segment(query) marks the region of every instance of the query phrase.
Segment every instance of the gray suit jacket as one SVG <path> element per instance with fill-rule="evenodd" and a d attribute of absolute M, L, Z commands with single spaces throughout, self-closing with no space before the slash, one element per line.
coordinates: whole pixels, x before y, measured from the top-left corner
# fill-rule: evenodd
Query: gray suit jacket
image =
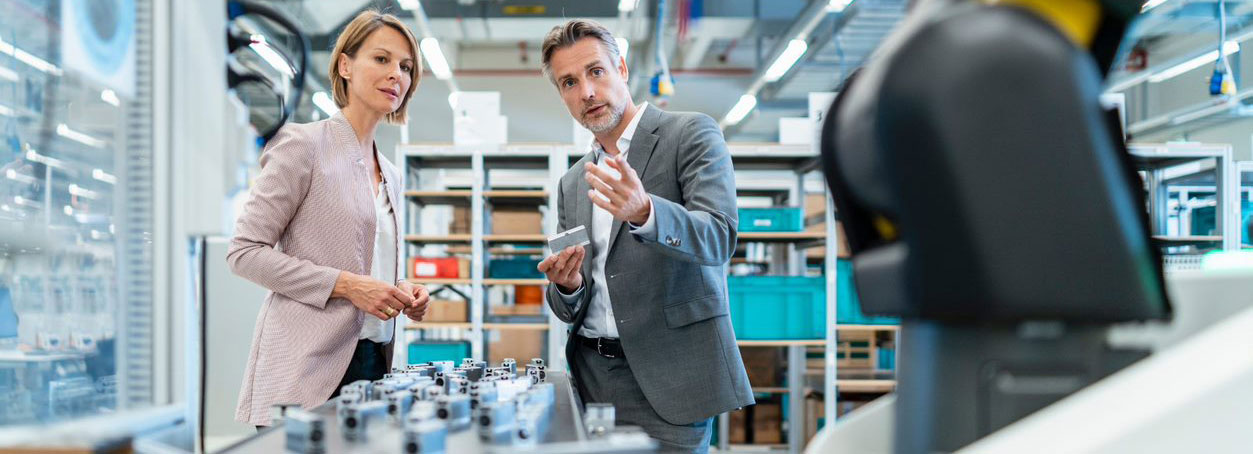
<path fill-rule="evenodd" d="M 622 221 L 614 220 L 605 268 L 605 274 L 622 346 L 636 380 L 655 411 L 671 424 L 688 424 L 755 403 L 728 314 L 727 265 L 735 248 L 738 219 L 732 162 L 720 129 L 711 117 L 697 113 L 667 113 L 651 105 L 643 112 L 628 153 L 628 163 L 636 170 L 653 202 L 657 236 L 655 241 L 633 235 Z M 562 177 L 558 191 L 559 230 L 563 231 L 581 225 L 592 228 L 592 209 L 583 167 L 594 158 L 590 152 Z M 587 312 L 591 291 L 584 291 L 577 312 L 560 298 L 555 285 L 550 285 L 545 296 L 554 313 L 577 333 Z M 590 250 L 581 270 L 586 288 L 591 290 Z M 567 343 L 567 358 L 574 358 L 575 341 Z"/>

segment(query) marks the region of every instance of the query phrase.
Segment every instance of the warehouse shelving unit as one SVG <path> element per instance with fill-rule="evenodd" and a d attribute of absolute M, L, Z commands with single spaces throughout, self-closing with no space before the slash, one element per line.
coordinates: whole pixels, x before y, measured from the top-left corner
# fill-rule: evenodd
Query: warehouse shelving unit
<path fill-rule="evenodd" d="M 807 145 L 753 144 L 738 143 L 729 145 L 736 174 L 737 193 L 741 196 L 771 197 L 781 205 L 801 206 L 806 193 L 820 192 L 825 195 L 824 230 L 796 232 L 739 232 L 738 237 L 739 244 L 762 243 L 772 247 L 771 272 L 789 275 L 803 275 L 809 261 L 804 251 L 817 245 L 823 248 L 822 260 L 826 285 L 826 320 L 823 339 L 737 340 L 740 347 L 774 347 L 787 349 L 785 359 L 787 367 L 785 386 L 754 387 L 752 392 L 762 394 L 785 394 L 789 400 L 786 444 L 757 444 L 741 446 L 729 444 L 730 423 L 728 414 L 719 415 L 717 422 L 719 452 L 759 452 L 763 449 L 800 453 L 805 446 L 806 422 L 804 399 L 807 388 L 822 389 L 824 396 L 824 417 L 828 424 L 836 420 L 839 392 L 879 394 L 894 391 L 896 381 L 875 376 L 839 378 L 837 367 L 838 332 L 897 332 L 900 327 L 893 325 L 839 325 L 837 318 L 837 260 L 839 239 L 835 223 L 834 210 L 823 179 L 810 179 L 810 185 L 817 183 L 820 189 L 806 188 L 807 177 L 820 171 L 820 159 L 815 147 Z M 823 369 L 818 374 L 807 374 L 806 351 L 815 348 L 823 349 Z M 819 386 L 807 386 L 807 378 L 812 377 L 819 380 Z M 813 213 L 803 213 L 807 218 Z"/>
<path fill-rule="evenodd" d="M 491 256 L 543 254 L 547 234 L 492 234 L 487 232 L 487 203 L 497 203 L 554 207 L 556 203 L 555 183 L 565 170 L 566 145 L 550 144 L 521 144 L 474 146 L 458 146 L 450 144 L 402 144 L 396 149 L 395 162 L 401 166 L 405 181 L 404 227 L 406 275 L 412 275 L 407 262 L 424 245 L 446 245 L 448 254 L 470 254 L 470 276 L 454 279 L 412 278 L 412 282 L 433 286 L 454 286 L 468 290 L 468 322 L 427 322 L 406 324 L 401 340 L 407 345 L 410 339 L 409 333 L 433 330 L 451 330 L 461 333 L 471 346 L 471 356 L 485 359 L 486 333 L 492 331 L 520 330 L 548 332 L 546 356 L 552 366 L 564 370 L 564 325 L 543 305 L 540 310 L 545 323 L 526 322 L 508 323 L 486 321 L 487 290 L 493 286 L 547 285 L 546 279 L 499 279 L 486 277 L 487 258 Z M 417 207 L 433 205 L 469 206 L 470 215 L 470 233 L 422 233 Z M 422 169 L 436 169 L 469 171 L 468 189 L 456 189 L 421 187 L 416 179 Z M 522 185 L 527 189 L 493 187 L 493 171 L 514 171 L 518 170 L 539 174 L 505 183 L 511 185 Z M 542 223 L 544 232 L 552 232 L 557 222 L 551 210 Z M 407 349 L 396 349 L 400 360 L 407 363 Z M 526 247 L 507 247 L 506 244 Z"/>
<path fill-rule="evenodd" d="M 471 277 L 456 279 L 412 279 L 417 283 L 432 285 L 453 285 L 469 289 L 469 321 L 409 323 L 405 332 L 449 329 L 464 333 L 471 343 L 472 357 L 483 358 L 486 330 L 547 330 L 549 365 L 563 370 L 566 366 L 564 354 L 566 326 L 543 307 L 546 323 L 490 323 L 485 321 L 485 294 L 488 287 L 502 285 L 546 285 L 545 279 L 493 279 L 485 276 L 487 256 L 543 252 L 547 235 L 497 235 L 485 233 L 486 203 L 503 200 L 548 205 L 549 209 L 543 223 L 545 232 L 556 232 L 556 184 L 569 167 L 587 153 L 587 148 L 567 145 L 544 144 L 462 147 L 445 144 L 410 144 L 398 146 L 395 160 L 405 168 L 405 227 L 408 257 L 421 245 L 447 245 L 448 251 L 471 254 Z M 823 260 L 826 284 L 826 338 L 798 340 L 739 340 L 740 347 L 774 347 L 786 349 L 788 372 L 784 386 L 755 386 L 754 393 L 786 394 L 790 400 L 787 444 L 754 444 L 750 449 L 759 452 L 761 448 L 799 453 L 804 448 L 805 394 L 808 388 L 824 388 L 826 421 L 835 421 L 838 391 L 858 393 L 886 393 L 895 388 L 895 381 L 872 377 L 848 377 L 836 380 L 837 331 L 864 332 L 896 332 L 897 326 L 859 325 L 838 325 L 836 318 L 836 270 L 837 238 L 833 210 L 827 196 L 824 231 L 782 232 L 741 232 L 738 237 L 739 244 L 760 243 L 772 248 L 772 269 L 780 274 L 802 275 L 812 260 Z M 737 177 L 736 188 L 741 196 L 767 196 L 790 205 L 800 205 L 806 193 L 820 191 L 806 188 L 806 176 L 810 176 L 810 186 L 816 185 L 812 177 L 820 168 L 816 151 L 810 145 L 729 144 Z M 449 205 L 470 206 L 471 229 L 469 234 L 434 234 L 420 232 L 415 214 L 407 211 L 420 205 Z M 421 169 L 457 169 L 472 174 L 470 189 L 418 188 L 412 181 Z M 524 186 L 544 188 L 540 190 L 499 189 L 491 186 L 493 168 L 542 170 L 546 181 L 526 181 Z M 820 374 L 806 374 L 806 350 L 818 348 L 824 351 L 824 366 Z M 718 419 L 720 452 L 735 451 L 742 447 L 728 445 L 729 419 L 724 415 Z M 806 258 L 805 250 L 821 246 L 825 252 L 819 257 Z M 498 246 L 505 243 L 531 246 L 525 249 L 511 249 Z M 822 384 L 806 386 L 808 378 L 818 378 Z"/>
<path fill-rule="evenodd" d="M 1170 247 L 1181 246 L 1217 246 L 1224 250 L 1239 249 L 1241 241 L 1240 174 L 1229 145 L 1186 143 L 1164 144 L 1128 144 L 1128 149 L 1135 165 L 1144 181 L 1147 193 L 1148 207 L 1154 238 L 1161 245 Z M 1196 235 L 1189 231 L 1187 222 L 1179 222 L 1171 228 L 1171 201 L 1186 202 L 1189 189 L 1205 188 L 1214 193 L 1217 208 L 1216 235 Z"/>

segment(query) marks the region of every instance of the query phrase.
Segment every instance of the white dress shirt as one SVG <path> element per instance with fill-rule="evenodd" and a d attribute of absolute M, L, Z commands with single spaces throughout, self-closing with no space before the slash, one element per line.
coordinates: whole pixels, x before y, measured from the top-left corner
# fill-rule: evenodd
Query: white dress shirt
<path fill-rule="evenodd" d="M 608 252 L 609 239 L 615 221 L 610 213 L 586 198 L 586 194 L 573 194 L 582 203 L 592 204 L 591 247 L 591 278 L 594 284 L 591 289 L 590 303 L 583 324 L 578 333 L 582 337 L 595 338 L 599 337 L 615 339 L 619 337 L 605 277 L 605 268 Z M 628 154 L 632 138 L 644 111 L 649 105 L 644 102 L 636 111 L 617 142 L 617 148 L 625 158 Z M 590 145 L 597 166 L 611 175 L 618 176 L 617 171 L 607 166 L 605 160 L 608 152 L 594 139 Z M 654 214 L 650 209 L 649 219 L 642 226 L 628 225 L 633 234 L 655 239 L 656 233 Z M 577 305 L 585 285 L 568 295 L 558 289 L 558 293 L 567 304 Z"/>
<path fill-rule="evenodd" d="M 375 199 L 376 231 L 370 276 L 375 279 L 388 283 L 394 282 L 394 273 L 397 268 L 395 225 L 385 183 L 380 181 Z M 380 343 L 388 343 L 392 340 L 394 332 L 394 319 L 386 321 L 380 320 L 372 315 L 366 314 L 358 339 L 366 339 Z"/>

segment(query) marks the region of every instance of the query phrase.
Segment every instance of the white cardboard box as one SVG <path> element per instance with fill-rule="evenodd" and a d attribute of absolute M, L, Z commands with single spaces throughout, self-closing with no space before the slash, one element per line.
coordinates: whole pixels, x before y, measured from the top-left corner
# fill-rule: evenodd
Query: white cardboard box
<path fill-rule="evenodd" d="M 808 144 L 812 143 L 814 135 L 814 124 L 813 120 L 807 117 L 785 117 L 779 119 L 779 144 Z"/>
<path fill-rule="evenodd" d="M 455 118 L 466 117 L 491 117 L 500 116 L 500 111 L 501 99 L 500 92 L 494 91 L 461 91 L 449 95 Z"/>
<path fill-rule="evenodd" d="M 459 116 L 454 119 L 454 145 L 494 145 L 507 143 L 507 117 L 499 115 L 485 117 L 479 116 Z"/>

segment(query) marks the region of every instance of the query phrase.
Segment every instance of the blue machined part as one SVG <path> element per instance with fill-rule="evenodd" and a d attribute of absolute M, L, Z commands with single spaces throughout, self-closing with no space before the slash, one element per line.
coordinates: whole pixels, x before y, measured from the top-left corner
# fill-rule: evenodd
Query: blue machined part
<path fill-rule="evenodd" d="M 396 425 L 402 425 L 406 415 L 409 413 L 415 398 L 412 393 L 405 391 L 397 391 L 389 394 L 386 398 L 388 415 L 391 421 Z"/>
<path fill-rule="evenodd" d="M 439 419 L 443 420 L 448 424 L 451 431 L 459 431 L 468 428 L 471 422 L 471 417 L 470 400 L 468 396 L 459 394 L 440 396 L 436 401 L 437 407 L 436 414 Z"/>
<path fill-rule="evenodd" d="M 509 444 L 512 440 L 516 422 L 517 406 L 512 402 L 495 402 L 483 404 L 475 410 L 475 423 L 480 439 L 493 444 Z"/>
<path fill-rule="evenodd" d="M 340 427 L 345 439 L 351 441 L 364 441 L 371 425 L 386 420 L 388 407 L 387 403 L 380 401 L 366 401 L 349 405 L 340 412 Z"/>
<path fill-rule="evenodd" d="M 449 431 L 447 426 L 444 422 L 437 419 L 414 420 L 412 424 L 406 424 L 402 439 L 402 452 L 406 454 L 441 454 L 446 452 L 447 437 Z"/>
<path fill-rule="evenodd" d="M 290 408 L 284 416 L 285 446 L 287 452 L 301 454 L 322 454 L 327 452 L 325 418 L 318 414 L 297 408 Z"/>

